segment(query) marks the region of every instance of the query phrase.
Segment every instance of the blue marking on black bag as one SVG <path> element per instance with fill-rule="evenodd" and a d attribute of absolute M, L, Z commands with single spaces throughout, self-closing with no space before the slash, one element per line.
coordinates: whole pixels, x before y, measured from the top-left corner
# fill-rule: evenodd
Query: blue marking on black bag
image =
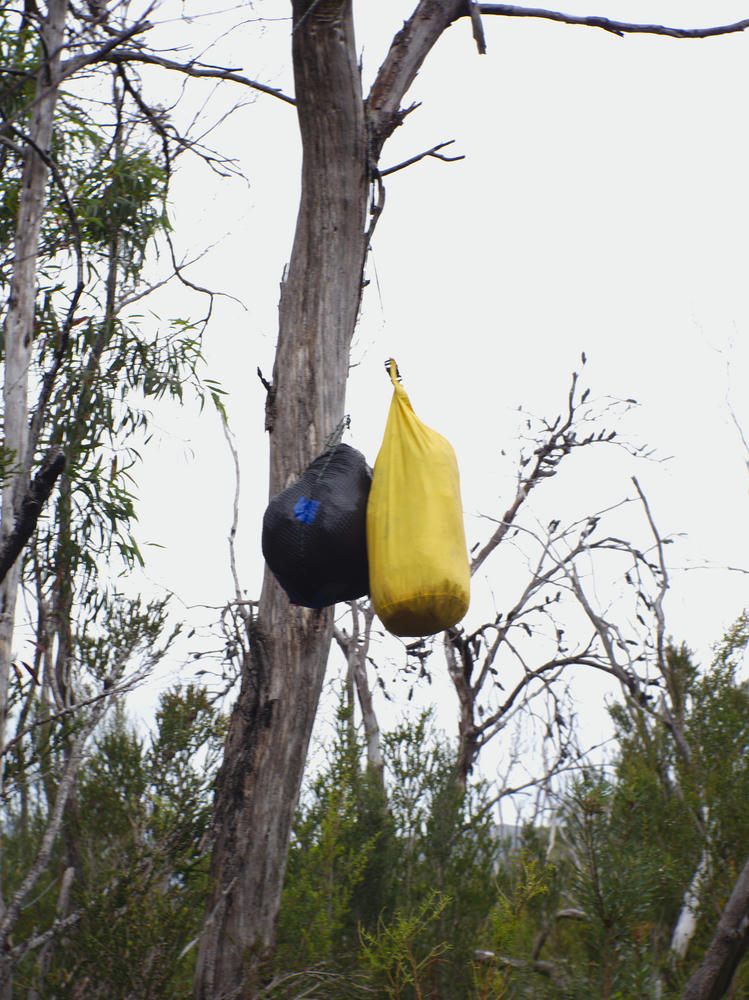
<path fill-rule="evenodd" d="M 297 482 L 271 499 L 263 519 L 262 551 L 268 565 L 293 603 L 312 608 L 319 608 L 365 596 L 369 591 L 369 574 L 366 544 L 366 510 L 372 474 L 363 455 L 349 445 L 339 444 L 314 459 Z"/>
<path fill-rule="evenodd" d="M 320 505 L 319 501 L 311 500 L 305 497 L 300 497 L 294 506 L 293 511 L 298 520 L 308 524 L 313 523 Z"/>

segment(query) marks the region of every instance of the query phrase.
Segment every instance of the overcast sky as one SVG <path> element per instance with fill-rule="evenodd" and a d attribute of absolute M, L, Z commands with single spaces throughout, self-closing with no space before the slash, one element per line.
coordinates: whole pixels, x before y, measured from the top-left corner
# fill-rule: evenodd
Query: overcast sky
<path fill-rule="evenodd" d="M 745 112 L 749 83 L 749 34 L 694 41 L 614 34 L 535 20 L 485 17 L 488 54 L 478 56 L 467 19 L 449 28 L 430 56 L 407 98 L 422 103 L 383 151 L 383 168 L 449 139 L 460 162 L 423 161 L 386 179 L 387 203 L 375 233 L 346 406 L 353 423 L 347 439 L 374 463 L 391 397 L 382 362 L 395 355 L 416 412 L 453 442 L 460 463 L 469 546 L 492 530 L 480 515 L 501 516 L 513 494 L 520 407 L 552 418 L 565 403 L 571 374 L 586 351 L 585 378 L 594 395 L 634 396 L 641 404 L 620 429 L 633 443 L 647 443 L 663 461 L 637 462 L 621 451 L 547 483 L 534 501 L 540 517 L 575 517 L 634 493 L 629 476 L 638 475 L 662 533 L 681 536 L 671 550 L 672 588 L 667 605 L 669 630 L 704 655 L 746 604 L 747 577 L 719 567 L 749 567 L 747 455 L 729 408 L 749 437 L 749 296 L 747 290 L 749 215 L 749 149 Z M 217 301 L 205 342 L 210 376 L 224 383 L 241 460 L 242 486 L 238 557 L 242 584 L 255 597 L 261 580 L 260 523 L 267 498 L 267 443 L 263 431 L 264 392 L 254 370 L 272 370 L 280 276 L 289 254 L 297 205 L 300 152 L 294 108 L 258 95 L 214 132 L 212 143 L 236 158 L 249 182 L 223 180 L 187 163 L 176 177 L 171 211 L 177 244 L 188 254 L 216 244 L 191 273 L 193 280 L 234 296 Z M 186 604 L 222 604 L 231 594 L 226 542 L 231 515 L 234 469 L 217 420 L 208 410 L 197 419 L 161 412 L 162 446 L 149 454 L 142 480 L 141 538 L 164 546 L 147 555 L 149 580 L 175 591 Z M 204 56 L 207 61 L 238 67 L 245 75 L 292 93 L 287 0 L 263 0 L 218 18 L 197 16 L 216 4 L 188 2 L 192 23 L 165 25 L 171 45 L 213 37 L 238 20 L 245 21 Z M 565 12 L 688 26 L 735 22 L 749 12 L 738 3 L 586 2 L 561 7 Z M 392 37 L 412 8 L 401 0 L 354 4 L 366 89 Z M 163 316 L 182 313 L 198 304 L 181 293 L 154 304 Z M 206 112 L 249 97 L 224 85 Z M 485 576 L 501 578 L 502 564 L 489 562 Z"/>

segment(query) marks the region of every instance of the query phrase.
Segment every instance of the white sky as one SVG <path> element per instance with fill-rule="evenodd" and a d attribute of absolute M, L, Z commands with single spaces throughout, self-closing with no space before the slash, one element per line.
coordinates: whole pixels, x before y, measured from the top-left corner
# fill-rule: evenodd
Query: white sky
<path fill-rule="evenodd" d="M 636 463 L 622 452 L 579 465 L 545 485 L 534 501 L 540 517 L 579 516 L 634 492 L 629 477 L 637 473 L 662 532 L 683 535 L 669 551 L 673 572 L 667 608 L 670 632 L 704 655 L 747 603 L 747 576 L 716 570 L 683 571 L 703 562 L 749 568 L 747 457 L 725 400 L 749 436 L 749 298 L 746 279 L 749 260 L 749 148 L 745 112 L 749 83 L 749 34 L 697 41 L 628 36 L 534 20 L 484 17 L 488 53 L 478 57 L 467 19 L 450 28 L 430 56 L 406 100 L 423 102 L 386 146 L 380 166 L 389 166 L 449 138 L 465 160 L 450 164 L 428 159 L 386 179 L 387 203 L 375 234 L 347 399 L 353 427 L 347 439 L 374 463 L 390 398 L 382 361 L 394 354 L 417 413 L 452 441 L 461 467 L 469 546 L 491 531 L 479 514 L 501 515 L 513 494 L 519 406 L 552 418 L 565 404 L 570 374 L 586 351 L 585 377 L 594 394 L 635 397 L 642 405 L 622 428 L 633 441 L 649 443 L 667 462 Z M 300 155 L 294 109 L 261 94 L 217 129 L 211 142 L 237 158 L 250 186 L 185 165 L 174 186 L 172 213 L 176 242 L 187 254 L 216 243 L 190 277 L 237 298 L 218 301 L 205 340 L 210 375 L 224 384 L 243 467 L 238 567 L 249 596 L 257 596 L 261 576 L 260 523 L 267 498 L 267 445 L 263 429 L 264 392 L 254 370 L 272 371 L 280 274 L 290 251 L 298 194 Z M 149 580 L 175 591 L 187 605 L 221 605 L 232 595 L 226 547 L 233 492 L 233 468 L 217 419 L 208 409 L 197 419 L 174 413 L 159 414 L 163 443 L 148 455 L 142 482 L 141 539 L 162 545 L 147 556 Z M 254 21 L 224 37 L 205 58 L 292 93 L 287 0 L 261 0 L 239 14 Z M 566 12 L 686 26 L 729 23 L 748 15 L 747 6 L 732 2 L 587 2 L 560 6 Z M 394 0 L 354 4 L 366 85 L 412 5 Z M 168 25 L 170 45 L 209 39 L 238 15 Z M 183 315 L 198 304 L 180 291 L 158 303 L 160 315 Z M 247 93 L 222 86 L 211 106 L 247 99 Z M 493 587 L 501 586 L 502 562 L 486 564 Z M 189 3 L 188 14 L 211 9 L 211 3 Z M 465 624 L 478 625 L 481 599 Z"/>

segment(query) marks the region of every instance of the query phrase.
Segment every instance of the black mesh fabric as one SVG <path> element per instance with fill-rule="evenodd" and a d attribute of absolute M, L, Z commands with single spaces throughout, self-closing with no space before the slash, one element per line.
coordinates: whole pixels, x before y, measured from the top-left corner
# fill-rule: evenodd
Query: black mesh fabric
<path fill-rule="evenodd" d="M 271 500 L 263 518 L 262 549 L 265 560 L 292 603 L 312 608 L 322 608 L 340 601 L 354 600 L 369 593 L 368 566 L 366 543 L 366 510 L 372 475 L 363 454 L 348 445 L 340 444 L 321 455 L 310 464 L 299 480 Z"/>

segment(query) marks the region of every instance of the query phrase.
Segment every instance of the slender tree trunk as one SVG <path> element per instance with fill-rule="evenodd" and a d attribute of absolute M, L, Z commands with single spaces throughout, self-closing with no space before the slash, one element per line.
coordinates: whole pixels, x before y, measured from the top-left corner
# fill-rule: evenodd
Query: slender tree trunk
<path fill-rule="evenodd" d="M 367 746 L 367 757 L 368 765 L 376 776 L 385 795 L 384 770 L 384 761 L 380 731 L 367 674 L 367 657 L 375 611 L 369 601 L 363 609 L 360 623 L 357 611 L 355 618 L 352 655 L 349 661 L 361 710 Z"/>
<path fill-rule="evenodd" d="M 677 959 L 683 959 L 697 929 L 699 905 L 699 892 L 701 885 L 709 869 L 709 858 L 708 845 L 706 841 L 697 868 L 691 881 L 684 894 L 682 905 L 672 936 L 670 949 Z"/>
<path fill-rule="evenodd" d="M 374 610 L 370 601 L 363 602 L 361 606 L 355 601 L 351 602 L 352 632 L 351 637 L 336 629 L 334 634 L 339 645 L 346 658 L 348 667 L 347 678 L 347 688 L 349 699 L 349 705 L 353 707 L 354 687 L 358 698 L 367 745 L 367 764 L 376 776 L 384 796 L 385 792 L 384 777 L 384 761 L 380 731 L 367 674 L 367 660 L 374 614 Z"/>
<path fill-rule="evenodd" d="M 14 471 L 2 489 L 2 509 L 0 515 L 0 549 L 4 547 L 13 534 L 27 487 L 32 456 L 27 454 L 29 412 L 28 403 L 29 370 L 34 332 L 37 257 L 42 218 L 46 203 L 48 168 L 43 156 L 50 148 L 60 62 L 68 4 L 66 0 L 49 0 L 46 19 L 40 28 L 46 57 L 41 66 L 29 129 L 30 143 L 27 148 L 19 200 L 8 308 L 4 329 L 3 446 Z M 0 584 L 0 748 L 5 745 L 9 680 L 17 597 L 20 575 L 20 564 L 17 558 Z M 0 1000 L 11 997 L 12 982 L 9 972 L 0 972 Z M 0 920 L 6 917 L 6 905 L 0 891 Z M 2 761 L 0 761 L 0 782 L 2 778 Z"/>
<path fill-rule="evenodd" d="M 682 994 L 682 1000 L 718 1000 L 725 995 L 730 986 L 737 967 L 749 947 L 749 858 L 736 882 L 719 921 L 715 934 L 700 965 L 692 975 Z"/>
<path fill-rule="evenodd" d="M 343 416 L 350 344 L 359 307 L 365 256 L 368 189 L 364 112 L 354 43 L 351 0 L 295 0 L 293 50 L 298 115 L 303 145 L 302 194 L 292 254 L 280 301 L 280 328 L 267 421 L 270 432 L 270 492 L 272 496 L 298 477 Z M 274 939 L 290 831 L 332 637 L 332 609 L 317 612 L 293 606 L 266 570 L 257 616 L 250 629 L 250 653 L 243 670 L 241 692 L 233 713 L 221 772 L 218 776 L 214 816 L 213 889 L 199 950 L 194 996 L 202 1000 L 254 995 L 263 960 Z"/>
<path fill-rule="evenodd" d="M 26 490 L 32 456 L 27 455 L 29 410 L 28 403 L 29 369 L 34 332 L 37 257 L 42 218 L 46 204 L 47 164 L 38 150 L 45 154 L 50 149 L 62 43 L 67 12 L 67 0 L 49 0 L 47 18 L 42 27 L 43 48 L 47 54 L 40 71 L 37 87 L 37 99 L 32 111 L 29 132 L 32 142 L 27 149 L 19 200 L 9 301 L 4 333 L 3 445 L 13 470 L 2 491 L 2 512 L 0 518 L 0 544 L 4 544 L 13 531 Z M 8 685 L 16 602 L 20 569 L 17 561 L 0 585 L 0 746 L 4 746 Z"/>
<path fill-rule="evenodd" d="M 448 630 L 444 635 L 444 648 L 449 674 L 458 698 L 459 710 L 459 739 L 456 766 L 456 778 L 460 787 L 465 790 L 474 763 L 479 751 L 478 740 L 478 733 L 475 723 L 475 693 L 471 684 L 472 657 L 466 643 L 456 630 Z"/>

